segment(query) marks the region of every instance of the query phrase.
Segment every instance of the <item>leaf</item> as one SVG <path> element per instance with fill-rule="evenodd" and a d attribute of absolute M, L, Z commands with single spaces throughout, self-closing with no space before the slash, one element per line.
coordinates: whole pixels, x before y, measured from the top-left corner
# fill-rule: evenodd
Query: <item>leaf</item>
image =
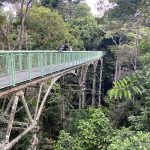
<path fill-rule="evenodd" d="M 117 88 L 115 91 L 115 99 L 119 98 L 118 97 L 118 94 L 119 90 Z"/>
<path fill-rule="evenodd" d="M 128 96 L 128 94 L 127 90 L 124 90 L 124 95 L 127 99 Z"/>
<path fill-rule="evenodd" d="M 130 81 L 132 80 L 128 77 L 126 77 L 127 81 L 131 82 Z"/>
<path fill-rule="evenodd" d="M 109 92 L 109 97 L 111 100 L 115 91 L 115 89 L 110 89 L 112 90 L 109 90 L 108 94 Z"/>
<path fill-rule="evenodd" d="M 117 83 L 120 89 L 122 87 L 121 82 L 122 81 L 117 81 Z"/>
<path fill-rule="evenodd" d="M 121 82 L 120 80 L 121 86 L 122 87 L 126 86 L 125 85 L 123 79 Z"/>
<path fill-rule="evenodd" d="M 142 95 L 143 94 L 141 90 L 137 87 L 134 87 L 137 89 L 138 93 Z"/>
<path fill-rule="evenodd" d="M 116 86 L 114 87 L 118 87 L 117 81 L 112 83 Z"/>
<path fill-rule="evenodd" d="M 127 89 L 128 97 L 131 101 L 132 98 L 132 95 L 130 91 L 128 90 Z"/>
<path fill-rule="evenodd" d="M 135 93 L 138 93 L 137 88 L 136 90 L 135 86 L 130 87 L 132 88 Z"/>
<path fill-rule="evenodd" d="M 119 93 L 119 98 L 122 99 L 123 92 L 121 90 Z"/>
<path fill-rule="evenodd" d="M 124 77 L 123 80 L 124 82 L 127 86 L 127 81 Z"/>

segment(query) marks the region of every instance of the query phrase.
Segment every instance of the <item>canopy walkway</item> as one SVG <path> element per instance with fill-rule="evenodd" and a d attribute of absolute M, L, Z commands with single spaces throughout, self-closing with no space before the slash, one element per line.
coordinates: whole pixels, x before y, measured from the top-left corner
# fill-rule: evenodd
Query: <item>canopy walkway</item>
<path fill-rule="evenodd" d="M 78 87 L 77 94 L 77 102 L 80 109 L 86 107 L 86 77 L 88 69 L 91 64 L 93 65 L 92 79 L 91 96 L 91 104 L 92 106 L 96 105 L 100 106 L 101 102 L 101 87 L 102 79 L 103 57 L 106 53 L 102 51 L 67 51 L 63 52 L 51 51 L 0 51 L 0 116 L 0 150 L 9 150 L 22 139 L 25 135 L 30 134 L 32 139 L 32 142 L 28 150 L 36 149 L 38 142 L 38 135 L 40 118 L 46 102 L 48 97 L 51 96 L 51 90 L 55 82 L 59 79 L 65 75 L 70 74 L 74 76 L 76 81 L 74 86 Z M 99 85 L 97 89 L 96 85 L 96 79 L 99 75 Z M 22 117 L 16 117 L 20 112 L 25 115 Z M 98 92 L 98 102 L 95 100 L 96 92 Z M 15 136 L 10 136 L 15 132 L 11 132 L 16 129 L 17 131 Z M 97 74 L 97 66 L 99 66 L 99 71 Z M 100 65 L 97 64 L 100 63 Z"/>
<path fill-rule="evenodd" d="M 106 53 L 102 51 L 74 51 L 72 52 L 68 51 L 64 52 L 50 51 L 0 51 L 0 89 L 6 88 L 7 87 L 14 86 L 19 83 L 25 82 L 26 81 L 30 81 L 36 78 L 42 77 L 48 74 L 59 72 L 66 69 L 94 60 L 103 57 Z"/>

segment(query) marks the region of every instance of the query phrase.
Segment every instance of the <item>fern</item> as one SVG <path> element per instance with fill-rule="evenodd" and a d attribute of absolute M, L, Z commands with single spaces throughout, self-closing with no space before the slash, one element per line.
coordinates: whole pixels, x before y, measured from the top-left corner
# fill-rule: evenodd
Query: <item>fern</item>
<path fill-rule="evenodd" d="M 141 95 L 145 93 L 149 93 L 150 89 L 149 84 L 150 86 L 150 63 L 146 65 L 144 65 L 142 70 L 137 71 L 130 75 L 125 77 L 122 79 L 113 83 L 114 84 L 113 88 L 108 91 L 108 95 L 111 100 L 114 99 L 124 99 L 124 98 L 129 100 L 133 100 L 136 94 L 137 95 Z M 150 55 L 146 56 L 149 57 Z"/>

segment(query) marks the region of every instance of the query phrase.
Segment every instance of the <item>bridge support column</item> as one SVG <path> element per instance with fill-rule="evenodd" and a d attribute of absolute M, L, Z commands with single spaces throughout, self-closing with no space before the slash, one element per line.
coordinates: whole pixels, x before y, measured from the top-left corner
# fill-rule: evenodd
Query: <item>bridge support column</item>
<path fill-rule="evenodd" d="M 79 98 L 79 110 L 82 110 L 80 109 L 85 107 L 85 95 L 86 85 L 85 87 L 86 77 L 88 68 L 87 64 L 86 66 L 82 66 L 80 75 L 79 80 L 80 93 Z"/>
<path fill-rule="evenodd" d="M 100 108 L 101 104 L 102 90 L 102 83 L 103 69 L 103 58 L 100 59 L 101 63 L 100 70 L 99 83 L 99 87 L 98 96 L 99 94 L 98 101 L 98 105 Z"/>
<path fill-rule="evenodd" d="M 94 62 L 93 67 L 94 65 L 93 75 L 93 79 L 92 92 L 92 107 L 96 106 L 95 105 L 95 100 L 96 86 L 96 71 L 98 62 L 96 62 L 98 61 Z"/>
<path fill-rule="evenodd" d="M 18 102 L 20 94 L 20 92 L 19 92 L 17 93 L 16 93 L 13 103 L 11 112 L 10 117 L 8 123 L 8 127 L 6 133 L 5 144 L 8 143 L 9 143 L 10 136 L 12 128 L 15 115 Z"/>
<path fill-rule="evenodd" d="M 34 131 L 30 131 L 33 132 L 32 135 L 31 145 L 30 146 L 27 150 L 37 150 L 37 145 L 38 147 L 39 140 L 37 136 L 37 134 L 38 130 Z"/>
<path fill-rule="evenodd" d="M 44 83 L 41 83 L 37 100 L 36 102 L 37 102 L 35 109 L 35 110 L 34 114 L 32 109 L 32 114 L 28 106 L 29 103 L 36 99 L 29 100 L 31 101 L 26 101 L 24 92 L 22 91 L 18 92 L 14 95 L 12 96 L 5 109 L 3 115 L 2 113 L 3 120 L 1 119 L 0 121 L 4 124 L 8 124 L 8 126 L 6 132 L 6 137 L 4 142 L 3 140 L 0 144 L 0 150 L 8 150 L 12 148 L 20 139 L 30 132 L 32 133 L 32 137 L 31 146 L 27 149 L 30 150 L 36 150 L 37 145 L 38 143 L 37 132 L 39 131 L 39 127 L 37 126 L 39 119 L 39 117 L 37 120 L 37 116 L 40 117 L 40 114 L 38 113 L 41 113 L 43 106 L 43 101 L 45 102 L 46 96 L 48 96 L 48 91 L 47 91 L 43 100 L 40 106 L 39 108 L 39 104 L 41 100 L 41 96 L 42 90 Z M 27 119 L 28 119 L 27 123 L 16 121 L 14 119 L 16 113 L 22 110 L 23 109 L 24 109 L 26 114 Z M 24 131 L 20 133 L 19 134 L 18 136 L 11 141 L 9 141 L 11 132 L 11 130 L 15 130 L 17 129 L 21 130 L 23 129 Z M 17 105 L 19 101 L 24 105 L 17 109 Z M 52 89 L 50 87 L 52 86 L 53 82 L 52 83 L 48 89 L 48 90 Z M 10 114 L 9 113 L 11 106 L 12 108 Z M 8 117 L 9 119 L 9 120 L 7 119 Z"/>
<path fill-rule="evenodd" d="M 19 92 L 18 92 L 13 96 L 12 97 L 10 101 L 9 101 L 7 106 L 4 112 L 3 116 L 3 120 L 1 120 L 4 124 L 8 124 L 8 126 L 6 132 L 6 136 L 5 141 L 2 142 L 2 144 L 0 144 L 0 149 L 3 150 L 7 150 L 11 149 L 14 144 L 15 144 L 25 135 L 34 127 L 33 122 L 30 119 L 33 117 L 31 116 L 28 106 L 24 97 L 24 93 L 21 91 Z M 29 124 L 27 123 L 16 121 L 15 120 L 15 115 L 17 111 L 17 108 L 19 100 L 22 100 L 23 105 L 28 116 L 29 117 L 31 117 L 31 118 L 28 119 L 32 122 L 31 124 L 33 125 L 31 125 L 28 127 Z M 10 139 L 11 131 L 15 129 L 21 129 L 22 127 L 26 127 L 25 130 L 14 139 L 10 142 Z M 12 108 L 10 114 L 9 116 L 8 114 L 9 110 L 11 107 L 11 102 L 12 104 Z M 10 118 L 9 119 L 9 120 L 6 119 Z M 20 126 L 18 127 L 15 126 Z"/>
<path fill-rule="evenodd" d="M 85 103 L 86 99 L 85 101 L 86 98 L 85 95 L 86 97 L 85 93 L 86 87 L 83 83 L 81 86 L 80 84 L 80 91 L 79 95 L 80 93 L 79 100 L 79 110 L 80 110 L 85 107 L 86 103 L 85 105 L 86 101 Z"/>

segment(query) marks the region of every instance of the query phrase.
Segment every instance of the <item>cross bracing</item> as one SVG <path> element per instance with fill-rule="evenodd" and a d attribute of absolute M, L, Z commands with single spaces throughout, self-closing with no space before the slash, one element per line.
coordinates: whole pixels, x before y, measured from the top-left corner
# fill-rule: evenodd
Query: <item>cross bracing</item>
<path fill-rule="evenodd" d="M 93 67 L 93 75 L 92 82 L 93 82 L 91 91 L 92 99 L 92 106 L 96 105 L 95 97 L 96 91 L 98 91 L 98 101 L 97 105 L 99 106 L 101 101 L 101 85 L 102 79 L 103 57 L 106 53 L 102 51 L 75 51 L 71 52 L 43 51 L 1 51 L 0 54 L 0 118 L 0 150 L 9 150 L 16 144 L 25 136 L 30 134 L 32 138 L 32 142 L 28 149 L 29 150 L 36 150 L 38 147 L 38 132 L 40 128 L 39 124 L 41 115 L 48 97 L 50 96 L 50 92 L 56 82 L 62 77 L 68 74 L 72 74 L 75 78 L 76 77 L 78 89 L 77 91 L 79 96 L 78 100 L 79 108 L 80 110 L 86 106 L 86 77 L 88 68 L 92 63 Z M 37 88 L 38 93 L 34 99 L 28 97 L 26 90 L 31 88 Z M 100 62 L 99 83 L 99 89 L 100 90 L 96 90 L 96 69 L 98 66 L 98 62 Z M 16 116 L 22 109 L 25 114 L 25 121 L 22 117 L 20 121 Z M 17 130 L 19 131 L 17 136 L 12 138 L 11 135 L 13 130 Z M 36 105 L 31 109 L 30 105 L 33 101 Z M 65 117 L 63 112 L 61 117 Z M 29 90 L 28 92 L 33 92 Z M 64 99 L 62 102 L 64 103 Z"/>

